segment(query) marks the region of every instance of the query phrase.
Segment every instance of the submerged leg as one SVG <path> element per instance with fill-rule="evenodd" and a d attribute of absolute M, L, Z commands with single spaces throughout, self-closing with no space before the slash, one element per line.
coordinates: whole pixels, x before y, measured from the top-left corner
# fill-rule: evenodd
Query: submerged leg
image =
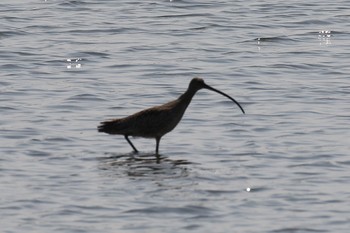
<path fill-rule="evenodd" d="M 137 152 L 139 151 L 136 149 L 136 148 L 129 139 L 128 136 L 129 135 L 124 135 L 125 138 L 130 145 L 136 153 Z"/>
<path fill-rule="evenodd" d="M 159 152 L 159 147 L 160 139 L 162 138 L 158 137 L 156 139 L 156 153 L 158 156 Z"/>

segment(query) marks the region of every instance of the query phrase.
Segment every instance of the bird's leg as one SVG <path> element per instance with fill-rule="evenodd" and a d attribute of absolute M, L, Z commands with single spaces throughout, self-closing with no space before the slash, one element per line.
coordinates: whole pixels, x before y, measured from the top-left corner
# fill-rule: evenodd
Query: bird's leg
<path fill-rule="evenodd" d="M 159 152 L 159 145 L 161 137 L 156 137 L 156 153 L 158 156 Z"/>
<path fill-rule="evenodd" d="M 128 136 L 129 135 L 124 135 L 125 138 L 130 145 L 137 154 L 138 150 L 136 148 L 129 139 Z"/>

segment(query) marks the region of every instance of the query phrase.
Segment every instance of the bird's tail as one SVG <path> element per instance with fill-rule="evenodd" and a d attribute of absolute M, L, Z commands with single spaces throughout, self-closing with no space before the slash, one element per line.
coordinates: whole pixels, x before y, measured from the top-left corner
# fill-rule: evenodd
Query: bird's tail
<path fill-rule="evenodd" d="M 111 122 L 105 121 L 107 122 L 101 122 L 99 126 L 97 128 L 99 133 L 100 132 L 108 133 L 109 129 L 111 128 L 110 125 L 111 127 Z"/>
<path fill-rule="evenodd" d="M 101 122 L 97 129 L 98 129 L 98 132 L 102 132 L 110 134 L 119 134 L 123 133 L 121 132 L 125 127 L 124 128 L 124 124 L 121 123 L 119 119 L 114 119 L 116 120 L 113 120 Z"/>

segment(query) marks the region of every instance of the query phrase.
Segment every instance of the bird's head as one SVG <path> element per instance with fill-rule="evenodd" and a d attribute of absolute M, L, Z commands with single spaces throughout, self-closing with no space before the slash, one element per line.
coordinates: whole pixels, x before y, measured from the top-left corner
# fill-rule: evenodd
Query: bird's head
<path fill-rule="evenodd" d="M 206 88 L 207 86 L 202 78 L 196 77 L 192 79 L 189 85 L 189 89 L 197 91 L 203 88 Z"/>
<path fill-rule="evenodd" d="M 234 103 L 238 105 L 238 106 L 244 114 L 245 113 L 243 109 L 239 103 L 234 99 L 225 93 L 222 92 L 206 84 L 202 78 L 196 77 L 192 79 L 189 85 L 189 90 L 193 91 L 194 93 L 199 90 L 204 88 L 215 92 L 220 94 L 228 98 L 234 102 Z"/>

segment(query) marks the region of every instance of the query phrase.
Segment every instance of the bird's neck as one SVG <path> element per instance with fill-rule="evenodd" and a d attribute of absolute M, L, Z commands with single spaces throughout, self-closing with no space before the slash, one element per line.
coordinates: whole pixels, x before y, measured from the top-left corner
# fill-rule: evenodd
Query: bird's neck
<path fill-rule="evenodd" d="M 173 113 L 172 113 L 174 117 L 173 120 L 173 127 L 175 127 L 179 122 L 183 116 L 187 108 L 191 101 L 197 90 L 194 91 L 189 89 L 177 99 L 166 104 Z"/>
<path fill-rule="evenodd" d="M 187 107 L 190 103 L 194 95 L 196 94 L 197 90 L 189 89 L 187 89 L 187 91 L 179 97 L 179 100 L 186 109 Z"/>

